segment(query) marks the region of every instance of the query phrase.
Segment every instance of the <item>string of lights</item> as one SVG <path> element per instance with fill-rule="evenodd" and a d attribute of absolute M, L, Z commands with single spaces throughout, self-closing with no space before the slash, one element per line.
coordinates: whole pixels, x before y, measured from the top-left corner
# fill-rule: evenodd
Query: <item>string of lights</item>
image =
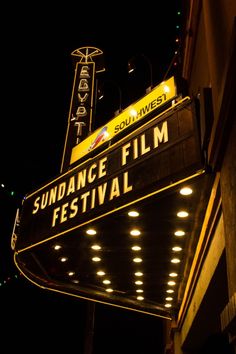
<path fill-rule="evenodd" d="M 18 278 L 22 276 L 20 272 L 19 274 L 14 274 L 10 276 L 7 276 L 5 279 L 5 277 L 2 279 L 0 279 L 0 287 L 9 286 L 7 285 L 13 284 L 11 283 L 15 281 L 20 279 Z"/>
<path fill-rule="evenodd" d="M 172 58 L 168 67 L 163 77 L 163 81 L 166 80 L 172 69 L 177 69 L 178 66 L 180 62 L 180 58 L 181 40 L 181 34 L 180 36 L 181 28 L 181 22 L 182 18 L 181 15 L 182 15 L 181 11 L 177 11 L 176 16 L 177 14 L 177 18 L 175 27 L 176 33 L 174 43 L 174 53 L 172 56 Z"/>
<path fill-rule="evenodd" d="M 8 187 L 9 186 L 6 187 L 4 183 L 1 183 L 1 189 L 5 192 L 12 197 L 15 196 L 15 191 Z"/>

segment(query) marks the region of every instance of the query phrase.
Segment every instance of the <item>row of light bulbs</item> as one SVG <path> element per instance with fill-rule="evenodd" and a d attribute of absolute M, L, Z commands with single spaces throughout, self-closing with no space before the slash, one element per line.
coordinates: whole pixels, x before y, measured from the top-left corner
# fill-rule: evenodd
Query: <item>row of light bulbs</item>
<path fill-rule="evenodd" d="M 176 282 L 172 279 L 177 277 L 179 273 L 175 272 L 171 272 L 170 274 L 169 272 L 169 279 L 167 283 L 168 287 L 166 290 L 166 292 L 168 295 L 165 299 L 166 303 L 163 305 L 167 308 L 171 308 L 172 306 L 171 302 L 173 301 L 173 297 L 169 295 L 174 293 L 173 287 L 176 285 Z M 188 196 L 192 194 L 193 190 L 189 187 L 185 187 L 180 189 L 180 194 L 184 196 Z M 182 218 L 184 218 L 188 217 L 189 213 L 185 210 L 181 210 L 177 213 L 177 217 Z M 185 235 L 185 231 L 181 230 L 176 230 L 174 234 L 174 235 L 178 237 L 182 237 Z M 179 246 L 175 246 L 171 248 L 173 252 L 181 252 L 182 248 Z M 180 259 L 176 257 L 171 259 L 171 264 L 176 264 L 180 263 Z"/>
<path fill-rule="evenodd" d="M 109 279 L 105 279 L 102 281 L 104 285 L 109 285 L 109 287 L 105 289 L 108 292 L 113 292 L 113 290 L 110 285 L 112 283 Z M 131 236 L 136 237 L 140 236 L 141 234 L 140 230 L 136 229 L 131 229 L 130 234 Z M 128 212 L 129 217 L 138 217 L 139 215 L 138 211 L 133 210 Z M 131 249 L 135 252 L 141 250 L 141 247 L 137 245 L 133 245 Z M 96 231 L 93 229 L 89 229 L 85 232 L 89 235 L 95 235 Z M 138 257 L 134 257 L 132 261 L 136 263 L 140 263 L 142 262 L 142 258 Z M 94 250 L 100 250 L 101 248 L 102 247 L 96 244 L 94 244 L 90 247 Z M 101 261 L 101 258 L 97 256 L 92 257 L 92 261 L 97 262 Z M 138 271 L 136 272 L 135 273 L 135 277 L 139 277 L 143 276 L 143 272 Z M 135 280 L 135 285 L 139 286 L 143 284 L 143 281 L 139 280 Z M 98 276 L 104 276 L 106 275 L 104 271 L 100 270 L 97 273 Z M 143 289 L 139 288 L 135 290 L 137 294 L 143 293 Z M 139 295 L 138 294 L 137 299 L 138 300 L 143 300 L 144 298 L 143 296 Z"/>

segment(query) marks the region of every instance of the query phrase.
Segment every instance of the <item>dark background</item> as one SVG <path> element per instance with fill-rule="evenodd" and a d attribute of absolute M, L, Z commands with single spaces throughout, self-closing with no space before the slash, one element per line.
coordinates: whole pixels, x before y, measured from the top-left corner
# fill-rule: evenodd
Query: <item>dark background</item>
<path fill-rule="evenodd" d="M 166 1 L 156 3 L 152 2 L 132 5 L 114 3 L 104 6 L 87 3 L 82 4 L 57 3 L 53 6 L 48 4 L 16 5 L 7 5 L 2 13 L 5 23 L 1 31 L 2 36 L 1 51 L 1 130 L 0 211 L 0 277 L 1 321 L 2 325 L 1 336 L 6 347 L 2 352 L 17 350 L 31 353 L 35 350 L 49 352 L 83 353 L 88 303 L 84 301 L 57 294 L 50 293 L 35 286 L 21 276 L 14 264 L 10 242 L 16 209 L 20 207 L 23 196 L 59 174 L 65 138 L 74 71 L 71 54 L 73 50 L 85 46 L 96 47 L 103 50 L 106 72 L 100 76 L 99 81 L 104 82 L 105 98 L 97 103 L 95 123 L 98 128 L 113 117 L 119 106 L 119 87 L 122 93 L 122 109 L 142 97 L 150 83 L 150 72 L 145 55 L 152 64 L 154 86 L 160 83 L 168 71 L 168 77 L 180 70 L 181 61 L 177 60 L 177 66 L 171 65 L 176 50 L 180 50 L 184 35 L 183 1 Z M 161 353 L 163 349 L 163 323 L 159 318 L 96 303 L 95 310 L 94 341 L 93 345 L 94 353 Z M 134 58 L 138 69 L 130 77 L 127 72 L 127 63 L 130 58 Z M 181 38 L 180 42 L 176 43 L 176 38 Z"/>

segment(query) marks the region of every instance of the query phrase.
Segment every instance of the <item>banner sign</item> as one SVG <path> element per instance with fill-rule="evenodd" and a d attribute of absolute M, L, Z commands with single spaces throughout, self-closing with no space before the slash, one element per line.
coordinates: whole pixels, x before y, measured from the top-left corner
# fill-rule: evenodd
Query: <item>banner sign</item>
<path fill-rule="evenodd" d="M 200 168 L 202 163 L 194 107 L 192 102 L 188 99 L 176 105 L 174 109 L 169 109 L 146 123 L 112 146 L 93 158 L 60 175 L 56 178 L 27 196 L 24 201 L 21 216 L 19 235 L 16 246 L 17 250 L 26 248 L 50 238 L 64 234 L 100 217 L 141 199 L 146 198 L 157 191 L 179 179 L 187 176 Z"/>
<path fill-rule="evenodd" d="M 169 101 L 174 99 L 177 95 L 177 91 L 175 83 L 174 77 L 171 78 L 163 82 L 153 89 L 150 93 L 146 95 L 141 99 L 124 110 L 120 114 L 110 121 L 104 126 L 98 129 L 88 137 L 77 145 L 73 147 L 71 156 L 70 160 L 70 164 L 74 163 L 87 154 L 103 144 L 104 143 L 109 141 L 116 136 L 142 119 L 155 110 L 162 106 Z"/>
<path fill-rule="evenodd" d="M 76 65 L 74 79 L 71 102 L 70 106 L 68 124 L 63 159 L 63 166 L 69 166 L 70 162 L 70 158 L 73 147 L 77 145 L 88 136 L 91 131 L 92 119 L 94 100 L 94 88 L 95 66 L 95 62 L 77 62 Z"/>

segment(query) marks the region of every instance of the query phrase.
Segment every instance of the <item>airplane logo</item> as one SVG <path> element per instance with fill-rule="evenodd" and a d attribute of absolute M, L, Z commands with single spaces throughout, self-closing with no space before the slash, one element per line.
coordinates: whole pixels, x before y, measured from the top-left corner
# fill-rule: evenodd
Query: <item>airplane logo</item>
<path fill-rule="evenodd" d="M 88 149 L 88 151 L 90 151 L 96 147 L 100 142 L 104 142 L 107 138 L 109 135 L 109 133 L 107 131 L 107 126 L 106 126 L 102 128 L 94 140 L 91 144 Z"/>

